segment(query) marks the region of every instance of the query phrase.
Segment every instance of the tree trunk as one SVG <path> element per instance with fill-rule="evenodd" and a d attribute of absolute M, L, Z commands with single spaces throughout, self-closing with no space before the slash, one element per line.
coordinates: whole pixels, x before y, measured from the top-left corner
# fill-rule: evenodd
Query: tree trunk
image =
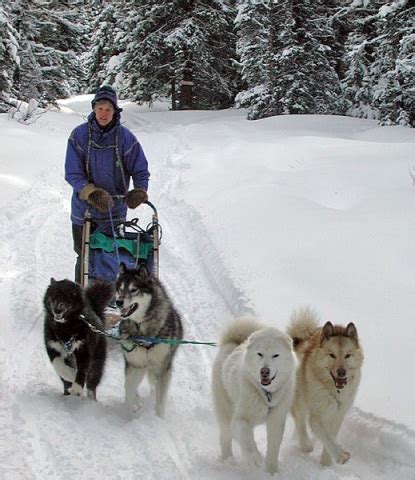
<path fill-rule="evenodd" d="M 193 94 L 193 77 L 191 64 L 191 60 L 187 58 L 185 67 L 183 73 L 183 77 L 180 82 L 179 89 L 178 110 L 183 110 L 194 109 Z M 187 50 L 185 53 L 188 56 Z"/>

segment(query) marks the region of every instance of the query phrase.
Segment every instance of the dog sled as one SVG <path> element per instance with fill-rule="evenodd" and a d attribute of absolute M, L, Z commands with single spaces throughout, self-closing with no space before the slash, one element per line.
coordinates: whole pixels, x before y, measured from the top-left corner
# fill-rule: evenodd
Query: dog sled
<path fill-rule="evenodd" d="M 119 270 L 119 266 L 122 262 L 130 269 L 145 266 L 149 272 L 158 278 L 159 274 L 159 247 L 161 239 L 161 228 L 158 221 L 158 214 L 156 208 L 150 201 L 142 203 L 152 210 L 151 221 L 144 227 L 140 225 L 138 217 L 113 225 L 106 225 L 96 224 L 88 211 L 85 215 L 83 229 L 81 259 L 81 284 L 84 288 L 95 279 L 105 279 L 114 283 Z"/>
<path fill-rule="evenodd" d="M 95 222 L 87 210 L 84 220 L 81 255 L 81 287 L 86 287 L 95 280 L 102 279 L 114 282 L 120 271 L 120 266 L 123 262 L 128 269 L 138 269 L 143 265 L 154 277 L 159 278 L 159 250 L 162 234 L 162 229 L 159 223 L 157 209 L 151 202 L 147 201 L 142 203 L 151 209 L 151 219 L 144 228 L 140 225 L 139 218 L 135 218 L 110 226 L 104 226 Z M 154 345 L 161 343 L 169 345 L 190 344 L 215 346 L 215 342 L 204 342 L 174 338 L 133 336 L 123 340 L 120 335 L 119 327 L 121 316 L 115 305 L 110 304 L 104 312 L 105 322 L 105 331 L 98 329 L 85 319 L 89 327 L 95 332 L 106 337 L 114 343 L 126 341 L 130 345 L 129 349 L 123 345 L 123 350 L 130 352 L 132 347 Z"/>

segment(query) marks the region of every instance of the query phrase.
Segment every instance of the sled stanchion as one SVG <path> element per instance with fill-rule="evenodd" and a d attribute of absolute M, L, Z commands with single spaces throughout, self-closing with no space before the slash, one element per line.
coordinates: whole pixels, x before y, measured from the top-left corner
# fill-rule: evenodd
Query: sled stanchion
<path fill-rule="evenodd" d="M 89 276 L 89 243 L 91 224 L 91 216 L 88 209 L 85 214 L 82 235 L 81 264 L 81 286 L 85 288 L 88 284 Z"/>
<path fill-rule="evenodd" d="M 143 264 L 157 279 L 159 275 L 159 246 L 161 242 L 162 232 L 161 226 L 158 222 L 157 208 L 150 201 L 142 202 L 149 206 L 153 212 L 147 227 L 140 227 L 138 217 L 128 220 L 121 218 L 119 214 L 114 215 L 112 211 L 108 210 L 108 219 L 94 219 L 90 210 L 86 210 L 83 223 L 80 267 L 81 275 L 79 281 L 82 287 L 87 287 L 89 282 L 96 278 L 103 278 L 114 282 L 118 274 L 120 264 L 124 263 L 130 268 L 138 268 Z M 122 200 L 124 196 L 111 196 L 117 200 Z"/>
<path fill-rule="evenodd" d="M 153 253 L 153 273 L 157 279 L 159 277 L 159 256 L 160 234 L 160 227 L 158 221 L 158 215 L 157 210 L 153 204 L 149 201 L 143 202 L 151 207 L 153 211 L 152 220 L 152 225 L 153 247 L 152 249 Z"/>
<path fill-rule="evenodd" d="M 152 220 L 153 222 L 153 267 L 156 278 L 159 278 L 159 229 L 158 222 L 156 214 L 153 214 Z"/>

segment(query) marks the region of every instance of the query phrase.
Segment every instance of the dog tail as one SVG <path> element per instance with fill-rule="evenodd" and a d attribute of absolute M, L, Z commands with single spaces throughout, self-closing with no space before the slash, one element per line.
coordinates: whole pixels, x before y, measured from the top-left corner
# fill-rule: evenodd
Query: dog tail
<path fill-rule="evenodd" d="M 249 336 L 256 331 L 264 327 L 263 325 L 253 319 L 247 318 L 243 318 L 241 319 L 233 320 L 225 329 L 222 334 L 219 342 L 221 347 L 228 345 L 232 345 L 236 346 L 241 344 L 246 341 Z"/>
<path fill-rule="evenodd" d="M 317 313 L 313 309 L 308 306 L 304 306 L 306 307 L 301 307 L 293 312 L 290 318 L 290 323 L 287 329 L 287 334 L 291 337 L 293 341 L 295 351 L 301 343 L 305 340 L 310 337 L 318 330 L 319 326 L 319 318 Z"/>
<path fill-rule="evenodd" d="M 105 309 L 109 304 L 114 294 L 114 289 L 112 283 L 106 280 L 101 279 L 97 279 L 91 284 L 86 288 L 85 293 L 86 302 L 87 302 L 95 314 L 102 319 L 104 314 Z"/>

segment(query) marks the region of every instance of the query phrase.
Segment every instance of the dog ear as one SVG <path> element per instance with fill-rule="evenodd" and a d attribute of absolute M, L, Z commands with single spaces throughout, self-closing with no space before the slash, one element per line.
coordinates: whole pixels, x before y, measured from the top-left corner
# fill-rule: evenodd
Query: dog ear
<path fill-rule="evenodd" d="M 354 323 L 351 322 L 347 325 L 346 330 L 346 335 L 349 337 L 358 341 L 358 335 L 357 330 L 354 324 Z"/>
<path fill-rule="evenodd" d="M 333 325 L 329 320 L 324 326 L 321 333 L 321 340 L 320 344 L 322 344 L 334 335 L 334 329 Z"/>
<path fill-rule="evenodd" d="M 126 273 L 127 272 L 127 268 L 124 262 L 120 262 L 122 263 L 120 264 L 118 274 L 121 275 Z"/>
<path fill-rule="evenodd" d="M 138 271 L 138 275 L 143 279 L 147 279 L 150 275 L 148 269 L 145 265 L 144 266 L 143 264 L 139 266 Z"/>
<path fill-rule="evenodd" d="M 50 279 L 50 285 L 54 285 L 52 284 L 56 283 L 56 281 L 52 276 Z"/>

